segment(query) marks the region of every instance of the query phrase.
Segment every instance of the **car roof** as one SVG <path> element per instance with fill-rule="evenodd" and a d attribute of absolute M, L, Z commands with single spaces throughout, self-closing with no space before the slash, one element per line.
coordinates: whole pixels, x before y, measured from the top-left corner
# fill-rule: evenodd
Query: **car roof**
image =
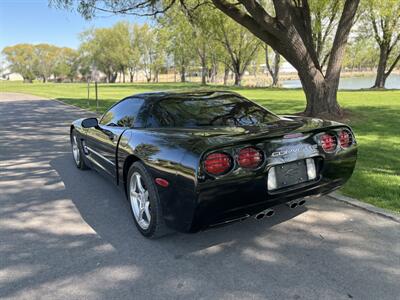
<path fill-rule="evenodd" d="M 237 93 L 229 91 L 211 90 L 174 90 L 170 91 L 148 92 L 133 95 L 128 98 L 139 98 L 143 99 L 147 101 L 156 101 L 173 98 L 176 99 L 187 99 L 189 98 L 194 99 L 198 98 L 199 99 L 213 98 L 219 96 L 237 96 L 242 97 Z"/>

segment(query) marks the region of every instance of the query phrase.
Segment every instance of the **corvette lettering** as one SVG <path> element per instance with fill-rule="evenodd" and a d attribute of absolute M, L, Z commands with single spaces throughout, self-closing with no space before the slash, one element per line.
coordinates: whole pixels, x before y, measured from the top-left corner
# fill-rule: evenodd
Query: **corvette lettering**
<path fill-rule="evenodd" d="M 307 146 L 292 148 L 285 150 L 277 151 L 272 153 L 271 155 L 272 157 L 283 156 L 292 153 L 296 153 L 302 151 L 309 150 L 313 150 L 317 149 L 317 145 L 309 145 Z"/>

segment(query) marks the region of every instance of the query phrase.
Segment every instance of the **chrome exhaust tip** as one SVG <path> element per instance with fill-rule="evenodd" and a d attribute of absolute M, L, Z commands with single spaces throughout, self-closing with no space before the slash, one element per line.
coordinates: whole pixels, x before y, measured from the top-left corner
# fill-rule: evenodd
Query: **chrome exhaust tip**
<path fill-rule="evenodd" d="M 265 210 L 255 215 L 255 219 L 258 220 L 260 220 L 264 218 L 265 217 L 272 217 L 275 213 L 276 212 L 272 209 L 269 209 Z"/>
<path fill-rule="evenodd" d="M 257 214 L 256 213 L 255 218 L 256 220 L 260 220 L 264 218 L 266 214 L 263 212 L 261 212 Z"/>
<path fill-rule="evenodd" d="M 275 213 L 275 211 L 271 209 L 269 209 L 265 211 L 265 216 L 268 217 L 272 217 Z"/>
<path fill-rule="evenodd" d="M 294 201 L 287 202 L 286 204 L 289 208 L 293 209 L 297 207 L 298 203 L 298 202 L 294 200 Z"/>
<path fill-rule="evenodd" d="M 306 202 L 306 201 L 307 200 L 303 199 L 299 201 L 298 204 L 299 206 L 303 206 Z"/>

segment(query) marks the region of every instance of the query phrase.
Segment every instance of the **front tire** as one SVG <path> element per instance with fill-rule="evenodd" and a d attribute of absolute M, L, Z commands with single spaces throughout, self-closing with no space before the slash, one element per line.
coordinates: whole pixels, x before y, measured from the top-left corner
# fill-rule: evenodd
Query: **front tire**
<path fill-rule="evenodd" d="M 166 226 L 164 221 L 159 197 L 157 189 L 149 173 L 141 162 L 134 162 L 129 170 L 127 178 L 127 194 L 135 224 L 141 234 L 148 238 L 159 238 L 169 233 L 169 230 Z"/>
<path fill-rule="evenodd" d="M 82 150 L 77 136 L 75 130 L 72 130 L 70 140 L 71 138 L 71 145 L 72 153 L 75 164 L 76 165 L 78 169 L 84 170 L 89 168 L 85 162 L 84 159 Z"/>

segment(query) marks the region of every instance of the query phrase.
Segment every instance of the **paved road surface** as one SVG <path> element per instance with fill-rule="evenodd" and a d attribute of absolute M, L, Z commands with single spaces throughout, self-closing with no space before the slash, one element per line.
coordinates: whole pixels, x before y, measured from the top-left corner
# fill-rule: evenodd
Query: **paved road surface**
<path fill-rule="evenodd" d="M 252 219 L 240 224 L 192 235 L 178 234 L 156 241 L 147 240 L 141 237 L 134 226 L 126 201 L 114 186 L 94 171 L 80 171 L 75 168 L 69 150 L 68 123 L 84 114 L 80 110 L 56 102 L 26 95 L 2 93 L 0 100 L 0 298 L 31 299 L 127 299 L 374 299 L 400 299 L 400 224 L 326 198 L 310 201 L 306 208 L 291 210 L 282 206 L 273 218 L 257 221 Z"/>

